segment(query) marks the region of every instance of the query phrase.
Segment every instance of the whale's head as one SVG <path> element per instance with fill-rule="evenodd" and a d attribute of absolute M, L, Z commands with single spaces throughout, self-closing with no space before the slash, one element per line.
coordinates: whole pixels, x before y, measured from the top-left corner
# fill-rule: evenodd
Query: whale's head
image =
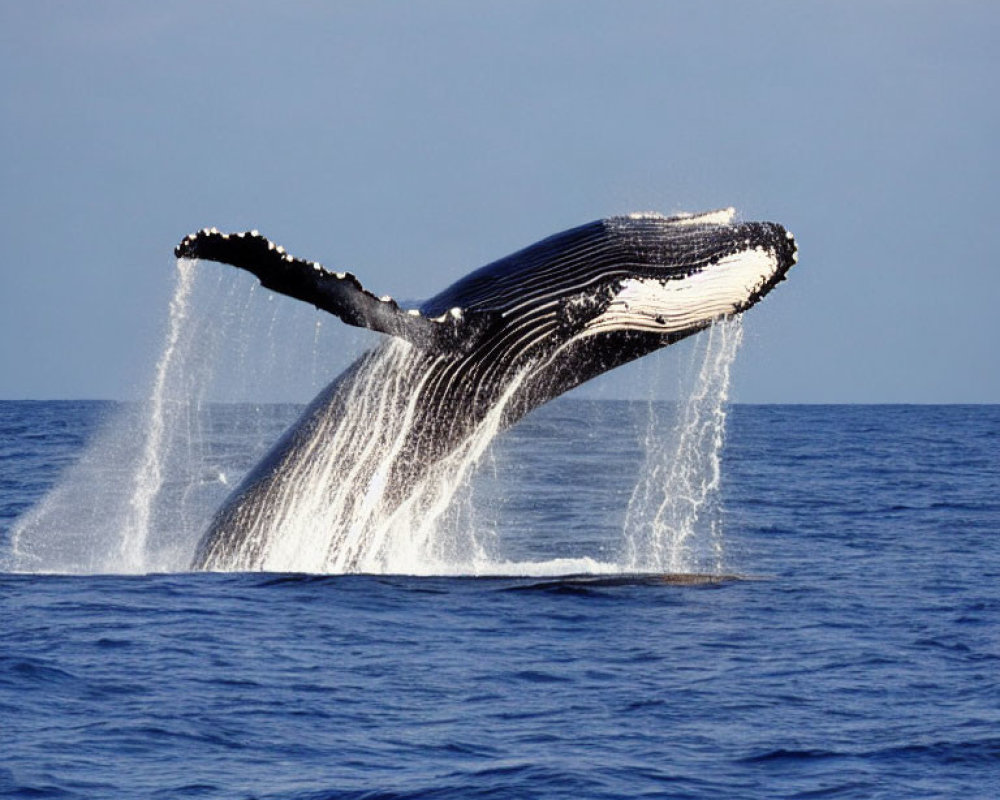
<path fill-rule="evenodd" d="M 661 215 L 647 212 L 606 218 L 555 235 L 471 273 L 425 303 L 421 310 L 429 317 L 448 313 L 491 314 L 508 326 L 533 319 L 540 325 L 558 319 L 560 332 L 564 337 L 595 336 L 619 330 L 664 338 L 664 345 L 709 326 L 713 321 L 745 311 L 767 294 L 785 275 L 798 258 L 794 237 L 777 223 L 735 221 L 733 208 L 698 214 Z"/>
<path fill-rule="evenodd" d="M 635 332 L 662 338 L 665 345 L 705 328 L 714 321 L 743 312 L 760 300 L 782 279 L 798 258 L 794 237 L 776 222 L 734 222 L 735 211 L 730 208 L 696 215 L 635 214 L 603 220 L 611 240 L 618 242 L 618 268 L 608 272 L 597 290 L 589 292 L 589 314 L 578 315 L 578 336 L 597 336 L 613 332 Z"/>
<path fill-rule="evenodd" d="M 462 353 L 483 348 L 489 357 L 514 366 L 527 360 L 541 364 L 554 358 L 563 362 L 560 368 L 546 371 L 559 386 L 550 392 L 558 392 L 633 359 L 705 329 L 715 321 L 741 313 L 755 304 L 783 279 L 798 257 L 794 238 L 778 223 L 736 221 L 733 208 L 698 214 L 665 215 L 646 213 L 609 217 L 555 235 L 471 273 L 423 304 L 421 313 L 436 320 L 454 319 Z"/>

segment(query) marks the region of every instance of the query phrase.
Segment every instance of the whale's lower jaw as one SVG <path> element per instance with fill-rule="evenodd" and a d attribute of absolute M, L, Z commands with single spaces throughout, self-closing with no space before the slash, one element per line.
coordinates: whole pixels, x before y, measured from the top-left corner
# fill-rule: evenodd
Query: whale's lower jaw
<path fill-rule="evenodd" d="M 295 562 L 275 557 L 267 531 L 279 529 L 298 503 L 317 502 L 297 490 L 311 463 L 340 446 L 326 491 L 339 496 L 344 480 L 358 483 L 346 490 L 363 499 L 371 485 L 364 459 L 383 446 L 392 457 L 380 462 L 383 504 L 401 503 L 437 462 L 457 450 L 491 413 L 499 413 L 495 427 L 507 427 L 536 407 L 595 376 L 704 329 L 715 320 L 746 311 L 781 281 L 798 256 L 794 240 L 781 226 L 770 223 L 734 223 L 729 209 L 701 215 L 660 216 L 647 214 L 610 218 L 556 235 L 468 275 L 417 309 L 403 311 L 390 297 L 375 297 L 349 273 L 331 273 L 313 262 L 299 261 L 257 234 L 229 235 L 212 230 L 190 236 L 178 248 L 178 256 L 207 258 L 233 264 L 256 274 L 266 286 L 312 302 L 346 321 L 404 338 L 411 344 L 403 348 L 388 342 L 364 357 L 330 385 L 231 495 L 202 539 L 193 566 L 197 569 L 254 570 L 291 568 Z M 405 409 L 406 426 L 380 444 L 384 430 L 343 430 L 357 421 L 353 409 L 357 404 Z M 357 571 L 360 557 L 336 530 L 326 560 L 338 571 Z M 325 517 L 320 504 L 315 517 L 337 528 L 352 529 L 365 510 L 357 498 L 346 500 L 340 517 Z M 395 417 L 389 413 L 383 424 L 392 429 Z M 386 400 L 386 385 L 393 386 L 394 397 Z M 355 454 L 344 442 L 357 442 Z"/>

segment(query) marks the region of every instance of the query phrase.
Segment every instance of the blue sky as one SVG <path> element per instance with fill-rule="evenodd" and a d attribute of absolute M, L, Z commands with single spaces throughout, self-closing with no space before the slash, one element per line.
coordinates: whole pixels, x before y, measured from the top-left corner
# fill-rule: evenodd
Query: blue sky
<path fill-rule="evenodd" d="M 355 271 L 372 290 L 405 298 L 426 297 L 473 268 L 551 233 L 601 216 L 639 210 L 680 211 L 736 206 L 745 218 L 782 221 L 798 236 L 802 258 L 788 280 L 746 317 L 746 341 L 735 371 L 735 398 L 747 402 L 1000 402 L 996 196 L 1000 131 L 1000 5 L 989 2 L 455 2 L 389 3 L 254 2 L 88 3 L 0 0 L 0 398 L 132 398 L 160 347 L 174 278 L 173 245 L 196 228 L 258 229 L 296 254 Z"/>

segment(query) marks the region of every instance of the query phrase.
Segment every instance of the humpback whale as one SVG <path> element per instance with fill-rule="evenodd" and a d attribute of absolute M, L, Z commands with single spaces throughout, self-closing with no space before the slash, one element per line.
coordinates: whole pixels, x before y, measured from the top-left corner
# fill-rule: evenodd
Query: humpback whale
<path fill-rule="evenodd" d="M 326 563 L 339 571 L 358 571 L 362 555 L 356 530 L 377 487 L 378 502 L 389 508 L 402 502 L 433 466 L 461 446 L 491 412 L 499 414 L 498 427 L 508 427 L 536 407 L 602 373 L 696 333 L 720 319 L 747 311 L 772 289 L 798 259 L 795 238 L 778 223 L 737 221 L 733 208 L 697 214 L 634 214 L 605 218 L 554 235 L 466 275 L 416 308 L 405 310 L 391 297 L 374 295 L 351 273 L 328 270 L 319 263 L 296 258 L 255 231 L 227 234 L 208 228 L 185 237 L 175 249 L 177 258 L 213 260 L 251 272 L 266 288 L 312 304 L 350 324 L 390 335 L 326 387 L 223 504 L 200 541 L 192 566 L 196 569 L 223 570 L 294 569 L 295 559 L 277 549 L 274 540 L 297 502 L 314 504 L 317 524 L 336 528 L 325 533 Z M 342 492 L 336 516 L 323 516 L 324 497 L 299 498 L 295 484 L 304 470 L 324 458 L 325 493 Z M 358 404 L 370 406 L 385 420 L 406 420 L 391 430 L 344 431 L 339 422 Z M 377 468 L 369 455 L 379 452 Z"/>

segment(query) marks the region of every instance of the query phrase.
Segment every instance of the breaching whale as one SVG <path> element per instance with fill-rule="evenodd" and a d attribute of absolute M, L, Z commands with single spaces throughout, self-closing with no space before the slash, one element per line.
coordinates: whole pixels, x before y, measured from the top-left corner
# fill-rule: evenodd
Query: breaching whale
<path fill-rule="evenodd" d="M 313 503 L 316 523 L 333 527 L 323 539 L 328 566 L 338 571 L 357 571 L 362 554 L 357 531 L 372 503 L 373 486 L 383 507 L 401 503 L 432 466 L 460 447 L 491 412 L 500 411 L 500 427 L 510 426 L 534 408 L 600 374 L 698 332 L 718 320 L 748 310 L 781 281 L 798 256 L 794 237 L 777 223 L 736 221 L 733 208 L 699 214 L 635 214 L 606 218 L 559 233 L 472 272 L 415 309 L 404 310 L 390 297 L 371 294 L 351 273 L 327 271 L 321 264 L 296 258 L 255 231 L 230 235 L 209 228 L 187 236 L 174 251 L 178 258 L 220 261 L 251 272 L 269 289 L 311 303 L 349 323 L 393 336 L 365 355 L 327 386 L 226 500 L 200 541 L 192 566 L 196 569 L 243 570 L 295 569 L 287 542 L 278 554 L 274 541 L 297 503 Z M 335 516 L 323 516 L 322 509 L 332 498 L 299 496 L 296 483 L 304 472 L 324 457 L 325 493 L 341 492 Z M 358 404 L 371 406 L 383 419 L 406 420 L 391 430 L 344 431 L 340 421 Z"/>

